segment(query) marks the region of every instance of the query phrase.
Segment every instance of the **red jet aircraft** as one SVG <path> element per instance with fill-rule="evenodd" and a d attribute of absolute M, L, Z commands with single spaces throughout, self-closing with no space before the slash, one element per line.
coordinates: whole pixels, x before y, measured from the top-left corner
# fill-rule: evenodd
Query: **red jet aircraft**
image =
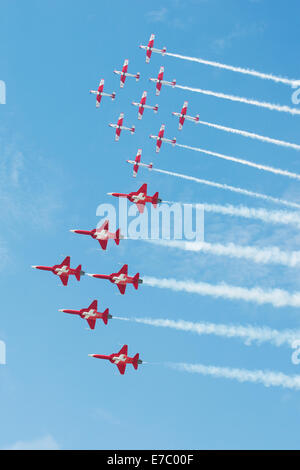
<path fill-rule="evenodd" d="M 133 165 L 133 177 L 136 177 L 140 165 L 141 166 L 148 168 L 150 171 L 153 167 L 153 163 L 147 164 L 141 163 L 141 159 L 142 149 L 138 149 L 138 152 L 134 161 L 130 160 L 127 160 L 127 162 Z"/>
<path fill-rule="evenodd" d="M 155 139 L 156 139 L 156 152 L 157 154 L 160 150 L 163 141 L 164 142 L 169 143 L 173 145 L 174 147 L 176 144 L 176 138 L 170 139 L 164 138 L 165 124 L 161 125 L 160 132 L 159 130 L 158 136 L 152 135 L 150 135 L 150 138 Z"/>
<path fill-rule="evenodd" d="M 132 74 L 128 73 L 128 64 L 129 62 L 127 58 L 124 62 L 122 69 L 122 71 L 114 70 L 114 73 L 120 75 L 120 87 L 123 88 L 125 83 L 126 78 L 127 76 L 136 78 L 136 80 L 137 82 L 140 78 L 140 73 L 134 74 Z"/>
<path fill-rule="evenodd" d="M 172 79 L 174 80 L 171 82 L 170 82 L 163 80 L 164 70 L 164 66 L 160 67 L 160 70 L 157 78 L 149 78 L 149 80 L 156 83 L 156 93 L 157 97 L 159 95 L 163 84 L 166 85 L 171 86 L 174 88 L 176 85 L 176 79 Z"/>
<path fill-rule="evenodd" d="M 87 321 L 91 329 L 95 329 L 96 320 L 101 318 L 106 326 L 109 318 L 110 319 L 113 317 L 109 314 L 109 310 L 108 308 L 103 312 L 102 313 L 97 311 L 98 307 L 98 303 L 95 299 L 90 305 L 88 308 L 84 308 L 80 310 L 60 309 L 58 310 L 65 313 L 66 313 L 78 315 Z"/>
<path fill-rule="evenodd" d="M 132 105 L 137 106 L 139 107 L 138 114 L 138 119 L 141 120 L 143 116 L 144 111 L 145 107 L 147 109 L 152 109 L 156 114 L 158 110 L 158 105 L 153 106 L 147 105 L 146 104 L 147 95 L 147 91 L 144 91 L 142 97 L 140 101 L 140 103 L 134 102 L 132 102 Z"/>
<path fill-rule="evenodd" d="M 149 63 L 150 61 L 151 56 L 152 52 L 160 53 L 164 56 L 166 52 L 166 47 L 163 47 L 163 49 L 157 49 L 153 48 L 155 36 L 154 34 L 151 34 L 150 39 L 147 46 L 143 45 L 138 46 L 142 49 L 146 50 L 146 63 Z"/>
<path fill-rule="evenodd" d="M 123 126 L 124 113 L 121 113 L 118 120 L 117 124 L 114 124 L 110 123 L 109 126 L 116 129 L 115 141 L 118 141 L 120 137 L 121 132 L 122 128 L 124 130 L 128 130 L 132 133 L 130 134 L 134 134 L 135 130 L 135 126 L 134 125 L 130 128 Z"/>
<path fill-rule="evenodd" d="M 128 346 L 124 345 L 118 353 L 114 353 L 110 355 L 90 354 L 89 353 L 89 357 L 93 357 L 96 358 L 109 360 L 111 363 L 116 364 L 119 370 L 119 371 L 122 375 L 125 373 L 126 365 L 128 364 L 132 364 L 134 368 L 134 369 L 138 369 L 138 365 L 143 363 L 141 359 L 139 359 L 139 353 L 137 353 L 134 357 L 130 357 L 126 354 L 128 354 Z"/>
<path fill-rule="evenodd" d="M 80 234 L 89 235 L 94 239 L 99 241 L 100 244 L 103 250 L 106 250 L 107 244 L 109 239 L 113 239 L 118 246 L 122 236 L 120 233 L 120 229 L 119 229 L 114 233 L 109 232 L 109 222 L 107 219 L 102 225 L 100 228 L 97 228 L 90 231 L 74 229 L 70 230 L 71 232 Z"/>
<path fill-rule="evenodd" d="M 179 130 L 182 130 L 183 125 L 185 121 L 185 119 L 188 120 L 196 122 L 199 122 L 199 115 L 198 113 L 195 117 L 189 116 L 185 113 L 187 113 L 188 102 L 186 101 L 185 101 L 182 108 L 181 113 L 173 112 L 171 113 L 175 116 L 178 116 L 179 118 Z"/>
<path fill-rule="evenodd" d="M 111 283 L 116 284 L 121 294 L 124 295 L 126 290 L 127 284 L 133 284 L 134 287 L 137 291 L 139 284 L 143 283 L 142 279 L 139 278 L 139 273 L 138 273 L 133 277 L 128 276 L 128 266 L 126 263 L 120 270 L 118 273 L 113 273 L 109 275 L 97 274 L 87 274 L 88 276 L 93 277 L 99 279 L 106 279 L 110 281 Z"/>
<path fill-rule="evenodd" d="M 111 93 L 112 94 L 105 93 L 103 92 L 104 84 L 104 79 L 101 79 L 100 83 L 99 84 L 98 90 L 90 90 L 90 93 L 96 95 L 96 107 L 97 109 L 100 105 L 101 100 L 102 96 L 107 96 L 112 98 L 112 100 L 114 100 L 116 95 L 115 92 Z"/>
<path fill-rule="evenodd" d="M 152 197 L 147 195 L 147 184 L 143 184 L 138 191 L 129 193 L 130 194 L 118 193 L 108 193 L 106 194 L 111 195 L 117 197 L 123 197 L 127 198 L 130 202 L 132 202 L 136 204 L 140 213 L 144 212 L 145 205 L 147 202 L 152 203 L 155 208 L 157 207 L 157 204 L 162 202 L 162 200 L 158 198 L 159 193 L 157 191 Z"/>
<path fill-rule="evenodd" d="M 70 268 L 70 256 L 67 256 L 63 261 L 61 264 L 52 266 L 53 267 L 43 266 L 32 266 L 32 268 L 48 271 L 50 271 L 54 274 L 59 276 L 64 286 L 68 284 L 69 277 L 70 275 L 74 275 L 79 282 L 81 277 L 81 276 L 85 274 L 85 272 L 81 270 L 81 265 L 80 265 L 75 269 Z"/>

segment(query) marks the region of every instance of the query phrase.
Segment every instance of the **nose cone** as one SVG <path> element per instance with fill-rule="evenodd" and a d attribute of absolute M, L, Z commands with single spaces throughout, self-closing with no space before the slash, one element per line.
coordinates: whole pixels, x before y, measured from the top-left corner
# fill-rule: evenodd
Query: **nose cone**
<path fill-rule="evenodd" d="M 38 266 L 33 266 L 35 265 L 31 266 L 32 268 L 37 269 L 38 269 Z"/>
<path fill-rule="evenodd" d="M 94 277 L 96 275 L 94 274 L 86 273 L 86 275 L 90 277 Z"/>
<path fill-rule="evenodd" d="M 92 354 L 88 354 L 88 357 L 94 357 L 96 355 Z"/>
<path fill-rule="evenodd" d="M 76 233 L 78 229 L 71 229 L 70 232 Z"/>
<path fill-rule="evenodd" d="M 65 312 L 65 309 L 60 309 L 57 311 L 64 312 Z"/>

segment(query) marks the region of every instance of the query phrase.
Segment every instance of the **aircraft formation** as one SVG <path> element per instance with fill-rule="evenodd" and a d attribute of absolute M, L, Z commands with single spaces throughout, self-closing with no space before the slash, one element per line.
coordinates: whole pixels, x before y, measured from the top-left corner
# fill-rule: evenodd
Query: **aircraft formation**
<path fill-rule="evenodd" d="M 83 275 L 99 279 L 105 279 L 116 285 L 122 295 L 126 292 L 127 285 L 131 283 L 136 291 L 143 282 L 138 272 L 132 276 L 128 275 L 128 265 L 126 264 L 117 272 L 109 274 L 92 274 L 84 272 L 81 265 L 76 268 L 70 268 L 71 259 L 68 255 L 61 263 L 53 266 L 32 266 L 33 268 L 51 272 L 59 277 L 64 286 L 68 285 L 69 277 L 74 276 L 79 282 Z M 79 310 L 69 309 L 59 309 L 60 312 L 75 315 L 87 321 L 90 329 L 94 330 L 97 320 L 101 319 L 106 326 L 112 317 L 107 307 L 102 313 L 98 309 L 98 303 L 96 299 L 87 307 Z M 120 198 L 126 198 L 137 206 L 139 212 L 143 213 L 147 203 L 152 204 L 155 209 L 162 202 L 157 191 L 152 197 L 147 192 L 147 186 L 145 182 L 138 190 L 128 193 L 113 192 L 107 194 Z M 113 240 L 118 245 L 123 237 L 119 228 L 113 233 L 109 231 L 109 220 L 106 220 L 100 227 L 89 230 L 75 229 L 69 231 L 82 235 L 88 235 L 94 240 L 99 242 L 102 250 L 106 250 L 109 240 Z M 124 375 L 127 364 L 132 364 L 135 370 L 142 362 L 138 353 L 133 357 L 128 356 L 128 346 L 124 345 L 119 352 L 108 355 L 98 354 L 89 354 L 90 357 L 108 360 L 117 366 L 120 373 Z M 135 134 L 135 125 L 128 127 L 124 125 L 124 112 L 119 115 L 117 123 L 109 123 L 109 126 L 115 129 L 115 141 L 119 141 L 122 130 Z M 147 105 L 147 91 L 144 91 L 139 102 L 131 102 L 134 106 L 138 107 L 138 120 L 142 119 L 145 109 L 149 109 L 157 113 L 159 109 L 158 105 Z M 129 60 L 125 59 L 121 70 L 114 70 L 114 73 L 120 76 L 120 88 L 124 87 L 127 77 L 135 78 L 139 82 L 141 73 L 128 73 Z M 96 96 L 96 108 L 100 107 L 102 97 L 109 97 L 114 101 L 117 95 L 114 91 L 110 93 L 104 92 L 104 80 L 102 77 L 96 90 L 90 90 L 90 93 Z M 159 96 L 163 85 L 176 87 L 176 80 L 168 81 L 164 80 L 164 67 L 160 67 L 157 78 L 148 78 L 156 84 L 156 96 Z M 150 138 L 156 140 L 156 154 L 160 151 L 162 143 L 176 144 L 176 138 L 171 139 L 164 137 L 165 125 L 162 124 L 157 135 L 150 135 Z M 152 170 L 154 163 L 141 163 L 142 149 L 138 149 L 135 160 L 127 160 L 133 167 L 133 177 L 136 177 L 140 166 Z M 140 45 L 140 48 L 146 50 L 146 63 L 150 62 L 152 52 L 160 53 L 163 57 L 167 48 L 158 49 L 154 48 L 155 35 L 151 34 L 148 46 Z M 179 130 L 181 130 L 185 120 L 199 122 L 199 114 L 194 117 L 186 115 L 188 104 L 185 100 L 181 112 L 173 112 L 174 115 L 179 117 Z"/>

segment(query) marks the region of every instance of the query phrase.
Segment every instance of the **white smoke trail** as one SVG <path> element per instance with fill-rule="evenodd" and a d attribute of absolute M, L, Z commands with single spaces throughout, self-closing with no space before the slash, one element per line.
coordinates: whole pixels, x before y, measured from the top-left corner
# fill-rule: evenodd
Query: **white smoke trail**
<path fill-rule="evenodd" d="M 285 105 L 281 105 L 273 104 L 266 102 L 262 102 L 255 100 L 237 96 L 233 95 L 225 94 L 220 92 L 216 92 L 209 90 L 202 89 L 179 85 L 176 85 L 176 87 L 181 89 L 199 93 L 219 98 L 242 103 L 248 104 L 263 108 L 266 108 L 270 110 L 289 113 L 293 115 L 300 115 L 300 109 L 290 107 Z"/>
<path fill-rule="evenodd" d="M 185 175 L 156 168 L 152 168 L 152 170 L 159 173 L 168 175 L 195 182 L 201 184 L 203 184 L 221 189 L 227 190 L 238 193 L 243 194 L 248 196 L 262 199 L 279 204 L 294 208 L 300 209 L 300 204 L 292 202 L 259 193 L 254 192 L 244 189 L 238 187 L 234 187 L 226 184 L 223 184 L 191 176 Z"/>
<path fill-rule="evenodd" d="M 295 173 L 290 172 L 285 170 L 279 169 L 264 165 L 251 162 L 247 160 L 241 159 L 235 157 L 229 156 L 215 152 L 204 149 L 176 143 L 175 145 L 179 147 L 187 149 L 206 154 L 207 155 L 214 156 L 218 158 L 238 163 L 265 171 L 279 175 L 286 176 L 290 178 L 300 180 L 300 175 Z"/>
<path fill-rule="evenodd" d="M 246 259 L 261 264 L 278 264 L 290 267 L 295 267 L 300 265 L 300 251 L 285 252 L 280 250 L 278 247 L 257 248 L 252 246 L 242 246 L 231 243 L 225 245 L 217 243 L 214 244 L 205 242 L 172 241 L 168 240 L 155 240 L 147 239 L 146 241 L 163 246 L 180 249 L 185 251 L 198 252 L 202 252 L 212 254 L 219 256 L 228 256 L 233 258 Z"/>
<path fill-rule="evenodd" d="M 217 324 L 208 322 L 201 322 L 197 323 L 181 320 L 158 319 L 146 318 L 135 318 L 113 317 L 121 320 L 133 322 L 156 327 L 175 329 L 175 330 L 195 333 L 199 335 L 215 335 L 220 337 L 233 338 L 240 338 L 248 345 L 255 341 L 259 343 L 268 342 L 278 347 L 285 345 L 292 347 L 294 341 L 300 338 L 300 331 L 294 330 L 286 330 L 280 331 L 263 326 L 264 327 L 256 327 L 249 325 L 244 326 L 238 325 Z"/>
<path fill-rule="evenodd" d="M 217 298 L 221 298 L 233 300 L 242 300 L 255 303 L 259 305 L 270 304 L 277 308 L 280 307 L 300 307 L 300 292 L 290 293 L 281 289 L 273 289 L 263 290 L 261 287 L 247 288 L 220 283 L 215 285 L 203 282 L 195 282 L 191 280 L 179 281 L 171 278 L 169 279 L 159 279 L 157 278 L 144 276 L 143 280 L 144 284 L 153 287 L 157 287 L 163 289 L 168 289 L 179 292 L 179 291 L 184 292 L 211 296 Z"/>
<path fill-rule="evenodd" d="M 291 225 L 300 226 L 300 216 L 297 212 L 275 211 L 270 211 L 259 208 L 259 209 L 244 207 L 246 206 L 236 206 L 228 205 L 224 206 L 215 204 L 201 203 L 205 211 L 230 216 L 235 216 L 242 217 L 248 219 L 256 219 L 268 223 Z"/>
<path fill-rule="evenodd" d="M 200 124 L 220 130 L 226 131 L 226 132 L 240 135 L 246 137 L 262 141 L 266 143 L 271 143 L 276 145 L 294 149 L 299 151 L 300 149 L 300 145 L 268 137 L 253 133 L 246 131 L 241 130 L 224 126 L 217 124 L 204 121 L 198 121 L 198 124 Z"/>
<path fill-rule="evenodd" d="M 272 74 L 268 74 L 256 71 L 252 69 L 245 68 L 228 65 L 213 61 L 209 61 L 204 59 L 186 56 L 180 54 L 176 54 L 167 52 L 164 54 L 173 57 L 178 58 L 189 61 L 196 62 L 206 65 L 244 74 L 254 76 L 263 79 L 267 80 L 271 80 L 278 83 L 281 83 L 295 87 L 300 85 L 300 80 L 286 78 L 284 77 L 276 76 Z"/>
<path fill-rule="evenodd" d="M 196 373 L 220 378 L 224 378 L 236 380 L 239 382 L 243 382 L 260 383 L 267 387 L 274 386 L 279 386 L 285 388 L 299 390 L 300 388 L 300 375 L 287 375 L 280 372 L 276 372 L 267 370 L 252 370 L 233 368 L 212 366 L 208 366 L 201 364 L 169 363 L 166 365 L 176 370 L 192 373 Z"/>

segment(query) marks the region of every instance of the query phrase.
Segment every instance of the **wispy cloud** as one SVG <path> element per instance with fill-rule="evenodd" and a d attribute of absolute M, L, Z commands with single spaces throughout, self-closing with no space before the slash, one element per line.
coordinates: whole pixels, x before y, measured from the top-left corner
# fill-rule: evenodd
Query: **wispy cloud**
<path fill-rule="evenodd" d="M 32 440 L 33 441 L 18 441 L 15 443 L 7 447 L 3 448 L 3 450 L 59 450 L 60 448 L 58 444 L 55 440 L 51 435 L 46 435 L 46 436 Z"/>
<path fill-rule="evenodd" d="M 168 9 L 164 7 L 161 7 L 160 9 L 149 11 L 150 12 L 146 13 L 146 16 L 150 22 L 157 23 L 164 22 L 167 18 Z"/>

